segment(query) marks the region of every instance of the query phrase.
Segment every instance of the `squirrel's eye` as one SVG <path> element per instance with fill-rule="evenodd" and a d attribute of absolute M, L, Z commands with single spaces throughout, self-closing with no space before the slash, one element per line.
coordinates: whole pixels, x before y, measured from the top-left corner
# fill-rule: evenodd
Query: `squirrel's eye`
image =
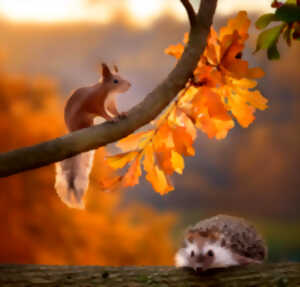
<path fill-rule="evenodd" d="M 119 82 L 119 80 L 115 79 L 113 82 L 116 84 L 120 83 Z"/>
<path fill-rule="evenodd" d="M 208 256 L 213 257 L 214 256 L 214 252 L 211 250 L 210 249 L 207 253 Z"/>
<path fill-rule="evenodd" d="M 193 252 L 192 250 L 190 256 L 193 257 L 195 256 L 194 250 Z"/>

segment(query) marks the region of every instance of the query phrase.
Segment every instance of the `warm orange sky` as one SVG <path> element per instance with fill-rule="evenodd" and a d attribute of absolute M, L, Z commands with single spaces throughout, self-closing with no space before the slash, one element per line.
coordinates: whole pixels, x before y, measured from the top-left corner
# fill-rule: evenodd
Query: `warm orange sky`
<path fill-rule="evenodd" d="M 108 1 L 84 0 L 0 0 L 0 16 L 13 21 L 24 22 L 55 22 L 87 21 L 107 23 L 122 11 L 126 13 L 131 21 L 140 26 L 148 25 L 163 13 L 168 13 L 179 19 L 186 19 L 185 12 L 181 5 L 179 0 L 150 0 L 146 1 L 140 0 L 112 0 Z M 219 0 L 218 13 L 226 14 L 244 9 L 254 11 L 258 11 L 262 12 L 271 10 L 270 5 L 271 0 L 244 0 L 240 1 L 234 0 Z"/>

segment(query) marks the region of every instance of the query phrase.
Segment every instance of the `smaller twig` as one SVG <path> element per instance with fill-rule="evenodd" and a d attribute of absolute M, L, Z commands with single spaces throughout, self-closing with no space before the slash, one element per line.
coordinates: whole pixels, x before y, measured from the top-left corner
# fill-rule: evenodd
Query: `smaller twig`
<path fill-rule="evenodd" d="M 192 5 L 189 0 L 181 0 L 181 2 L 185 8 L 187 12 L 191 26 L 192 28 L 196 23 L 196 14 Z"/>

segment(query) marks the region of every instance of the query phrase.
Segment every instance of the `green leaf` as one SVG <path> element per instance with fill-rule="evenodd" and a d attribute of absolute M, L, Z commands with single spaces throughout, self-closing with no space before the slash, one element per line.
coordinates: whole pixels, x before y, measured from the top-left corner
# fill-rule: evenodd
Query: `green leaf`
<path fill-rule="evenodd" d="M 276 60 L 280 59 L 280 55 L 277 48 L 277 43 L 274 43 L 273 45 L 269 47 L 267 51 L 268 59 L 271 60 Z"/>
<path fill-rule="evenodd" d="M 292 4 L 296 5 L 297 4 L 297 0 L 287 0 L 286 3 L 287 4 Z"/>
<path fill-rule="evenodd" d="M 275 13 L 279 21 L 280 20 L 289 23 L 293 22 L 300 21 L 300 6 L 298 6 L 291 4 L 284 4 L 284 5 L 277 9 Z"/>
<path fill-rule="evenodd" d="M 275 14 L 271 13 L 267 14 L 265 14 L 260 17 L 259 18 L 255 23 L 257 29 L 262 29 L 268 26 L 271 22 L 276 21 L 278 21 L 277 16 Z"/>
<path fill-rule="evenodd" d="M 267 49 L 276 43 L 277 43 L 279 37 L 283 29 L 286 25 L 287 24 L 281 24 L 281 25 L 273 27 L 264 31 L 258 36 L 256 48 L 255 52 L 256 52 L 262 49 Z"/>

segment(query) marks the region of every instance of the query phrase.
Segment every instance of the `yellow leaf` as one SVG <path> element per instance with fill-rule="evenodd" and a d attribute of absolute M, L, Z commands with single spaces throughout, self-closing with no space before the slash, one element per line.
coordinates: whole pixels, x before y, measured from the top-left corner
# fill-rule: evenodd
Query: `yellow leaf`
<path fill-rule="evenodd" d="M 176 109 L 176 124 L 180 126 L 180 127 L 184 127 L 186 131 L 191 137 L 191 138 L 194 142 L 195 138 L 196 140 L 197 132 L 193 122 L 192 121 L 181 109 Z"/>
<path fill-rule="evenodd" d="M 162 147 L 172 148 L 174 147 L 174 143 L 172 133 L 172 131 L 167 121 L 161 125 L 158 129 L 156 134 L 153 140 L 155 147 L 155 149 L 159 149 Z"/>
<path fill-rule="evenodd" d="M 169 114 L 173 112 L 174 106 L 175 108 L 174 102 L 172 103 L 165 109 L 163 113 L 155 122 L 155 126 L 159 128 L 160 127 L 164 124 L 165 120 L 168 118 Z"/>
<path fill-rule="evenodd" d="M 241 37 L 242 37 L 246 40 L 248 37 L 248 30 L 251 23 L 251 22 L 248 17 L 246 11 L 240 11 L 236 17 L 228 21 L 227 26 L 221 28 L 220 31 L 220 40 L 222 40 L 226 35 L 235 33 L 233 32 L 236 31 L 237 31 Z"/>
<path fill-rule="evenodd" d="M 178 153 L 176 151 L 172 150 L 171 155 L 171 161 L 174 169 L 178 174 L 182 174 L 184 167 L 184 160 L 182 156 Z"/>
<path fill-rule="evenodd" d="M 256 87 L 257 86 L 257 82 L 253 80 L 245 79 L 247 78 L 241 79 L 236 79 L 232 78 L 228 80 L 228 84 L 233 88 L 238 87 L 244 89 L 252 89 Z"/>
<path fill-rule="evenodd" d="M 144 162 L 143 161 L 145 171 L 147 172 L 146 178 L 152 185 L 155 191 L 163 195 L 174 189 L 172 185 L 169 182 L 166 176 L 162 170 L 157 166 L 155 165 L 155 161 L 153 145 L 149 144 L 145 149 Z"/>
<path fill-rule="evenodd" d="M 174 113 L 171 124 L 172 124 L 172 136 L 175 149 L 179 154 L 183 154 L 187 156 L 192 156 L 196 153 L 195 152 L 192 146 L 197 134 L 197 132 L 194 124 L 184 111 L 179 108 L 177 108 Z"/>
<path fill-rule="evenodd" d="M 251 92 L 253 91 L 243 90 L 239 90 L 239 95 L 241 95 L 245 101 L 254 107 L 260 110 L 264 110 L 268 108 L 267 104 L 268 100 L 264 97 L 262 95 L 258 90 Z"/>
<path fill-rule="evenodd" d="M 155 190 L 162 195 L 164 195 L 168 193 L 170 191 L 174 189 L 174 188 L 169 182 L 164 172 L 157 166 L 155 166 L 155 170 L 157 178 L 157 179 L 155 183 Z"/>
<path fill-rule="evenodd" d="M 133 186 L 138 184 L 139 182 L 139 177 L 140 177 L 142 173 L 140 165 L 141 155 L 139 155 L 131 165 L 124 177 L 123 180 L 124 187 L 125 186 Z"/>
<path fill-rule="evenodd" d="M 143 162 L 144 166 L 144 170 L 148 172 L 152 169 L 155 163 L 154 152 L 153 148 L 153 144 L 151 143 L 147 145 L 144 151 L 144 160 Z"/>
<path fill-rule="evenodd" d="M 227 121 L 224 121 L 215 119 L 214 121 L 216 128 L 217 131 L 215 136 L 217 140 L 225 139 L 230 129 L 232 129 L 234 126 L 234 121 L 231 119 Z"/>
<path fill-rule="evenodd" d="M 222 139 L 226 138 L 227 135 L 230 129 L 234 128 L 234 122 L 232 119 L 228 120 L 225 121 L 212 118 L 209 118 L 209 116 L 203 116 L 198 119 L 197 123 L 197 127 L 207 134 L 208 138 L 214 138 L 214 137 L 219 140 Z"/>
<path fill-rule="evenodd" d="M 180 102 L 188 102 L 192 100 L 194 96 L 198 91 L 198 89 L 193 86 L 192 86 L 188 88 L 185 92 L 180 95 Z"/>
<path fill-rule="evenodd" d="M 213 65 L 217 65 L 220 61 L 221 52 L 219 43 L 218 36 L 215 30 L 211 27 L 210 33 L 208 38 L 207 41 L 207 45 L 205 51 L 204 50 L 204 55 L 207 59 L 209 64 Z"/>
<path fill-rule="evenodd" d="M 130 152 L 128 152 L 120 154 L 113 156 L 107 157 L 107 161 L 109 165 L 110 166 L 115 169 L 119 169 L 124 167 L 127 164 L 133 160 L 138 154 L 138 152 L 134 151 Z"/>
<path fill-rule="evenodd" d="M 149 131 L 140 132 L 132 134 L 125 138 L 119 141 L 116 145 L 116 146 L 120 148 L 124 151 L 134 150 L 139 148 L 143 148 L 143 144 L 152 136 L 153 136 L 154 132 L 153 130 L 149 130 Z"/>
<path fill-rule="evenodd" d="M 174 45 L 169 46 L 166 50 L 165 48 L 165 53 L 169 55 L 173 56 L 177 59 L 180 59 L 183 53 L 184 49 L 184 48 L 183 44 L 179 43 L 180 44 Z"/>
<path fill-rule="evenodd" d="M 152 185 L 155 191 L 162 195 L 164 195 L 168 193 L 170 191 L 174 189 L 174 188 L 169 182 L 165 174 L 158 166 L 154 166 L 152 170 L 147 174 L 146 178 Z"/>
<path fill-rule="evenodd" d="M 254 114 L 255 110 L 255 108 L 249 105 L 245 102 L 241 96 L 237 95 L 231 95 L 228 99 L 228 104 L 232 112 L 232 113 L 236 118 L 241 126 L 245 128 L 249 126 L 254 120 L 255 118 Z"/>

